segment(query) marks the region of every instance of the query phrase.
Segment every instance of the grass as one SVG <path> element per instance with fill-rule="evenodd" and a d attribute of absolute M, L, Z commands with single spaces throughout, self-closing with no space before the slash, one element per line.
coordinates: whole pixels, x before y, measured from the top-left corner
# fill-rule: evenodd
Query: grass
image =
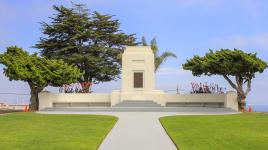
<path fill-rule="evenodd" d="M 0 115 L 0 149 L 3 150 L 96 150 L 110 130 L 111 130 L 118 118 L 112 116 L 90 115 L 51 115 L 47 114 L 27 113 L 12 113 L 10 114 Z"/>
<path fill-rule="evenodd" d="M 244 113 L 242 114 L 229 115 L 207 116 L 172 116 L 164 117 L 160 118 L 160 122 L 166 130 L 169 135 L 180 150 L 232 150 L 268 150 L 268 113 Z"/>

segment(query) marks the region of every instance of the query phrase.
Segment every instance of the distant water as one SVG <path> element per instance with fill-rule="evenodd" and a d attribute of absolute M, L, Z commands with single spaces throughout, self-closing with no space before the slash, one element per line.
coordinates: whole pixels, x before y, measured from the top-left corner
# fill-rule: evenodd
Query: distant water
<path fill-rule="evenodd" d="M 251 106 L 254 112 L 268 112 L 268 104 L 266 105 L 248 105 L 247 108 L 250 106 Z"/>

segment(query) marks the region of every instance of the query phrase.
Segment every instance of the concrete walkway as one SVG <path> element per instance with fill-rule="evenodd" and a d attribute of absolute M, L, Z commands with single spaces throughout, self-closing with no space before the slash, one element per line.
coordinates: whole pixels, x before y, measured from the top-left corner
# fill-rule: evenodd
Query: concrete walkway
<path fill-rule="evenodd" d="M 99 149 L 102 150 L 175 150 L 177 149 L 163 128 L 158 120 L 160 114 L 152 113 L 145 113 L 135 112 L 137 113 L 125 112 L 127 113 L 118 114 L 119 118 L 118 122 L 114 128 L 107 137 L 102 144 Z"/>
<path fill-rule="evenodd" d="M 176 150 L 177 148 L 169 137 L 166 133 L 164 129 L 161 125 L 158 119 L 163 116 L 178 115 L 202 115 L 225 114 L 232 114 L 236 112 L 223 111 L 219 111 L 218 112 L 216 108 L 215 111 L 204 111 L 198 112 L 194 111 L 182 112 L 94 112 L 60 111 L 44 111 L 39 113 L 60 114 L 100 114 L 111 115 L 119 117 L 119 120 L 100 146 L 98 150 Z"/>

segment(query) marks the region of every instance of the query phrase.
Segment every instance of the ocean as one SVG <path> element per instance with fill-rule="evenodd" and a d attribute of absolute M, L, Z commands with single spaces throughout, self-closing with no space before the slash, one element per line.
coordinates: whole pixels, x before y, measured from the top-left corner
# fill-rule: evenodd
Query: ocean
<path fill-rule="evenodd" d="M 257 105 L 252 104 L 252 105 L 247 105 L 247 109 L 249 106 L 251 106 L 254 112 L 268 112 L 268 104 L 263 105 L 259 104 L 255 104 Z"/>

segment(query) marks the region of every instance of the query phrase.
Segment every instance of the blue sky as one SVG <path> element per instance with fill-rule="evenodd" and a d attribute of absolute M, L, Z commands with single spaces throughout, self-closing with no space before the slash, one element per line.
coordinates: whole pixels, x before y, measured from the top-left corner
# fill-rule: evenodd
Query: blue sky
<path fill-rule="evenodd" d="M 92 0 L 82 1 L 73 0 L 73 2 L 86 4 L 90 11 L 98 11 L 102 13 L 113 14 L 121 23 L 121 29 L 127 33 L 135 33 L 138 38 L 144 35 L 149 39 L 156 37 L 159 45 L 160 51 L 169 50 L 177 54 L 178 59 L 170 59 L 161 67 L 157 74 L 156 84 L 158 89 L 167 90 L 175 90 L 178 83 L 183 91 L 189 91 L 190 87 L 190 82 L 210 82 L 217 83 L 223 87 L 231 89 L 227 82 L 219 76 L 209 77 L 193 77 L 190 72 L 181 69 L 181 64 L 185 62 L 187 58 L 191 58 L 194 54 L 203 55 L 210 49 L 230 48 L 231 49 L 236 48 L 241 49 L 247 52 L 256 52 L 260 58 L 268 62 L 268 0 L 172 0 L 166 1 L 144 0 L 127 1 L 123 0 Z M 12 45 L 17 45 L 31 52 L 38 52 L 37 49 L 31 48 L 38 40 L 41 34 L 39 21 L 49 21 L 48 17 L 55 13 L 52 8 L 53 5 L 60 5 L 71 6 L 70 0 L 0 0 L 0 53 L 4 52 L 6 47 Z M 268 69 L 262 74 L 257 74 L 252 84 L 252 90 L 247 99 L 249 104 L 268 104 L 268 98 L 265 93 L 268 88 Z M 10 82 L 2 73 L 3 66 L 0 65 L 0 93 L 10 92 L 21 93 L 29 93 L 29 88 L 26 83 L 15 81 Z M 95 85 L 93 89 L 96 92 L 109 92 L 115 89 L 120 89 L 121 85 L 120 80 Z M 8 96 L 4 96 L 0 94 L 0 99 L 9 99 L 14 100 L 14 97 Z M 58 90 L 49 86 L 48 90 Z"/>

